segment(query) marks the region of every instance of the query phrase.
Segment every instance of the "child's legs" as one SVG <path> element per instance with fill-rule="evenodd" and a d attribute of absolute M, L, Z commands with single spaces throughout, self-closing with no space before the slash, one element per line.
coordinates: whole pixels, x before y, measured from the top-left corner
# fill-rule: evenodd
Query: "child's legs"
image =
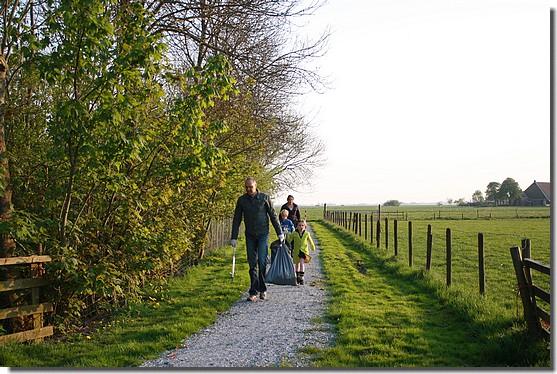
<path fill-rule="evenodd" d="M 303 272 L 305 271 L 305 260 L 304 258 L 300 258 L 300 261 L 298 265 L 299 269 L 298 271 Z"/>

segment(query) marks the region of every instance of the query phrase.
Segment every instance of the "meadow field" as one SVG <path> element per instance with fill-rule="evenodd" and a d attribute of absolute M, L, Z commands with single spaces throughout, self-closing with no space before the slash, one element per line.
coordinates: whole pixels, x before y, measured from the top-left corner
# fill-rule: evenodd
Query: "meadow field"
<path fill-rule="evenodd" d="M 386 217 L 411 220 L 418 220 L 449 219 L 453 220 L 472 219 L 526 218 L 550 218 L 550 207 L 463 207 L 443 205 L 444 206 L 430 205 L 402 205 L 397 207 L 390 207 L 380 206 L 382 218 Z M 332 205 L 327 207 L 327 211 L 348 211 L 377 216 L 378 212 L 378 205 Z M 308 220 L 315 220 L 323 217 L 323 206 L 302 206 L 300 208 L 302 215 L 306 214 Z"/>
<path fill-rule="evenodd" d="M 432 225 L 432 252 L 431 269 L 427 276 L 442 285 L 446 283 L 446 229 L 450 227 L 452 235 L 452 292 L 478 302 L 483 308 L 482 318 L 493 323 L 509 324 L 521 318 L 523 312 L 521 302 L 517 292 L 517 284 L 509 249 L 513 246 L 520 246 L 522 238 L 530 238 L 533 258 L 546 264 L 551 263 L 550 234 L 550 209 L 546 207 L 530 207 L 464 208 L 429 206 L 400 206 L 381 209 L 381 242 L 378 249 L 376 241 L 376 220 L 373 225 L 373 242 L 371 242 L 369 221 L 366 240 L 363 226 L 361 236 L 355 235 L 358 241 L 367 241 L 380 255 L 408 266 L 408 221 L 398 218 L 398 254 L 394 257 L 394 213 L 389 220 L 388 250 L 385 241 L 384 219 L 388 214 L 398 212 L 399 217 L 408 215 L 408 219 L 412 221 L 413 249 L 413 268 L 425 270 L 427 226 Z M 484 233 L 485 293 L 482 297 L 479 292 L 478 251 L 478 233 Z M 377 206 L 335 206 L 327 209 L 357 212 L 368 215 L 368 221 L 372 212 L 377 221 Z M 309 221 L 323 219 L 323 207 L 301 207 L 302 214 L 306 214 Z M 534 283 L 546 290 L 550 290 L 550 278 L 537 272 L 533 275 Z M 550 306 L 544 305 L 547 311 Z"/>

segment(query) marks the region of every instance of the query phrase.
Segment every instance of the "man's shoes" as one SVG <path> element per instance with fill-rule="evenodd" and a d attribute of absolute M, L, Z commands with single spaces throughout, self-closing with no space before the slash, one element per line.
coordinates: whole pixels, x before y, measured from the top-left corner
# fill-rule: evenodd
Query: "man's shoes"
<path fill-rule="evenodd" d="M 259 296 L 261 300 L 265 300 L 267 297 L 266 292 L 260 292 Z"/>
<path fill-rule="evenodd" d="M 247 301 L 254 302 L 256 302 L 257 298 L 257 296 L 255 295 L 249 295 L 247 299 Z"/>

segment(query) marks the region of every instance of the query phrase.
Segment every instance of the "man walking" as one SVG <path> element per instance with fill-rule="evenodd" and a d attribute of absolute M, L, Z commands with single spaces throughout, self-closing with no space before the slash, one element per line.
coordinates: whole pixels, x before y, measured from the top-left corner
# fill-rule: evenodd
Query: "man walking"
<path fill-rule="evenodd" d="M 250 285 L 248 301 L 256 301 L 258 291 L 260 299 L 265 300 L 267 287 L 265 283 L 266 267 L 266 262 L 268 250 L 269 220 L 270 219 L 280 241 L 284 241 L 284 236 L 272 206 L 271 199 L 265 194 L 257 190 L 257 185 L 254 178 L 248 177 L 245 181 L 245 187 L 246 193 L 238 198 L 235 209 L 233 220 L 231 238 L 231 246 L 236 247 L 240 224 L 243 216 L 245 227 L 247 257 L 249 265 Z"/>

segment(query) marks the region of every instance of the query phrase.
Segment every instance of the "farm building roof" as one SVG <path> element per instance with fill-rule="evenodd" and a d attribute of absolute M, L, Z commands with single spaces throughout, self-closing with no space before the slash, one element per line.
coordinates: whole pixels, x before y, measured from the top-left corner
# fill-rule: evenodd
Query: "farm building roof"
<path fill-rule="evenodd" d="M 524 192 L 530 199 L 537 199 L 544 198 L 548 201 L 551 201 L 551 183 L 547 182 L 538 182 L 534 181 Z"/>

